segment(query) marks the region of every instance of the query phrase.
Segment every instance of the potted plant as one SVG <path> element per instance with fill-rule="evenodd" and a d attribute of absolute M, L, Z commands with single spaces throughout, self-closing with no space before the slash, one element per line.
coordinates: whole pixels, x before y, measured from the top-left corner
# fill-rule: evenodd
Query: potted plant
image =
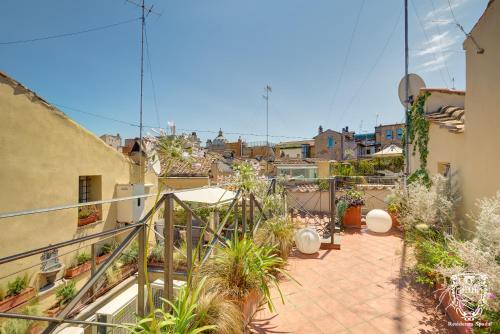
<path fill-rule="evenodd" d="M 186 271 L 187 269 L 187 246 L 185 242 L 182 242 L 179 248 L 175 247 L 173 254 L 173 266 L 174 270 L 179 271 L 177 270 Z M 152 248 L 148 258 L 148 265 L 152 267 L 159 268 L 164 268 L 164 247 L 163 243 L 158 243 Z"/>
<path fill-rule="evenodd" d="M 5 312 L 26 302 L 31 299 L 35 296 L 35 291 L 32 287 L 28 287 L 28 276 L 26 275 L 22 277 L 18 277 L 13 281 L 7 284 L 8 287 L 6 296 L 0 300 L 0 312 Z"/>
<path fill-rule="evenodd" d="M 84 226 L 95 222 L 99 219 L 100 215 L 99 209 L 94 205 L 90 205 L 86 206 L 83 206 L 78 208 L 78 226 Z"/>
<path fill-rule="evenodd" d="M 75 297 L 76 293 L 76 284 L 74 280 L 69 280 L 57 287 L 56 292 L 57 303 L 55 304 L 49 309 L 45 312 L 50 316 L 53 317 L 57 315 L 61 311 L 65 305 Z"/>
<path fill-rule="evenodd" d="M 279 291 L 278 278 L 279 273 L 287 274 L 279 267 L 283 267 L 283 261 L 280 257 L 276 256 L 274 247 L 265 246 L 259 247 L 250 239 L 245 237 L 242 239 L 228 240 L 225 244 L 216 248 L 212 257 L 200 269 L 200 277 L 207 277 L 207 283 L 208 287 L 229 299 L 239 306 L 243 316 L 244 324 L 247 324 L 261 303 L 262 298 L 268 305 L 271 311 L 275 308 L 271 299 L 270 292 L 270 285 L 276 286 Z"/>
<path fill-rule="evenodd" d="M 77 254 L 74 261 L 74 265 L 66 270 L 65 277 L 66 278 L 72 278 L 77 276 L 91 269 L 91 256 L 87 253 L 83 252 L 81 253 L 77 253 Z"/>
<path fill-rule="evenodd" d="M 364 204 L 363 194 L 360 192 L 353 189 L 350 189 L 343 195 L 337 201 L 345 201 L 347 204 L 347 208 L 343 217 L 342 222 L 344 226 L 351 227 L 361 228 L 361 208 Z"/>
<path fill-rule="evenodd" d="M 106 243 L 104 244 L 103 244 L 96 258 L 96 264 L 98 265 L 105 261 L 110 255 L 115 248 L 116 248 L 114 244 L 110 243 Z"/>
<path fill-rule="evenodd" d="M 120 269 L 122 273 L 122 278 L 126 278 L 130 276 L 137 271 L 137 267 L 139 254 L 139 246 L 138 242 L 134 241 L 122 254 L 120 261 L 122 265 Z"/>

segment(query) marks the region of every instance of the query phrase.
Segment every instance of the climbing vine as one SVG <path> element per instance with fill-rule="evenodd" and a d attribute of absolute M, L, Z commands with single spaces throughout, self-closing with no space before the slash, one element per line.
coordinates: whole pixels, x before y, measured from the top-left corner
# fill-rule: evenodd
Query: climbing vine
<path fill-rule="evenodd" d="M 409 112 L 409 120 L 408 135 L 405 134 L 405 140 L 408 140 L 413 146 L 412 154 L 415 155 L 418 149 L 420 164 L 420 169 L 413 174 L 417 174 L 427 176 L 427 159 L 428 155 L 429 129 L 429 123 L 425 116 L 424 106 L 427 99 L 430 95 L 430 92 L 426 92 L 419 95 L 417 99 L 413 104 Z"/>

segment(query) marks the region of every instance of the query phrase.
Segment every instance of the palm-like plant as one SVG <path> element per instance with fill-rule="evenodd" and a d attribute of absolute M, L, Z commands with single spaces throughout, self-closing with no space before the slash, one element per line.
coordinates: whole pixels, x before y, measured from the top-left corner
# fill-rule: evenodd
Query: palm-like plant
<path fill-rule="evenodd" d="M 273 217 L 273 218 L 266 220 L 258 230 L 255 235 L 254 239 L 257 246 L 268 246 L 275 247 L 277 255 L 281 257 L 284 261 L 287 259 L 294 243 L 295 225 L 289 217 Z"/>
<path fill-rule="evenodd" d="M 231 300 L 237 303 L 241 303 L 248 295 L 252 291 L 256 290 L 260 292 L 271 310 L 274 309 L 270 294 L 270 285 L 276 286 L 281 296 L 278 282 L 277 273 L 285 272 L 279 268 L 283 266 L 283 259 L 276 255 L 274 247 L 265 246 L 259 247 L 250 239 L 245 237 L 241 240 L 228 240 L 223 246 L 218 246 L 212 258 L 200 268 L 200 273 L 202 277 L 207 277 L 207 282 L 209 287 L 214 289 Z"/>
<path fill-rule="evenodd" d="M 205 324 L 205 316 L 199 312 L 199 306 L 198 301 L 204 289 L 204 280 L 202 280 L 195 289 L 191 289 L 186 285 L 180 289 L 177 299 L 173 302 L 166 300 L 163 301 L 170 306 L 171 312 L 161 309 L 156 309 L 153 313 L 146 317 L 141 319 L 135 324 L 125 324 L 123 327 L 131 333 L 158 334 L 176 334 L 180 333 L 187 334 L 195 334 L 207 332 L 211 330 L 215 330 L 217 326 L 213 324 Z"/>

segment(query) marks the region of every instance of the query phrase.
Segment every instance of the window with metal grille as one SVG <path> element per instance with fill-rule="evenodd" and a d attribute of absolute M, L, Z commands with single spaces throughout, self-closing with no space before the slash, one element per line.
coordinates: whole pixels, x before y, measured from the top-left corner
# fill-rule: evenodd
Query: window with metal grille
<path fill-rule="evenodd" d="M 85 203 L 90 201 L 90 197 L 91 177 L 89 176 L 80 176 L 79 179 L 79 203 Z"/>

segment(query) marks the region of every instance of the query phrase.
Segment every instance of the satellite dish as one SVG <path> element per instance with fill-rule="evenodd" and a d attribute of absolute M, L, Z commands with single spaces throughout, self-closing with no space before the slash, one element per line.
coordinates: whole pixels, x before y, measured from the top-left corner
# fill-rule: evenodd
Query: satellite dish
<path fill-rule="evenodd" d="M 411 103 L 419 95 L 420 89 L 426 87 L 424 82 L 422 78 L 416 74 L 410 73 L 408 76 L 409 87 L 408 92 L 408 99 Z M 406 80 L 404 76 L 400 82 L 398 88 L 398 93 L 401 103 L 404 107 L 408 107 L 408 104 L 406 100 Z"/>

